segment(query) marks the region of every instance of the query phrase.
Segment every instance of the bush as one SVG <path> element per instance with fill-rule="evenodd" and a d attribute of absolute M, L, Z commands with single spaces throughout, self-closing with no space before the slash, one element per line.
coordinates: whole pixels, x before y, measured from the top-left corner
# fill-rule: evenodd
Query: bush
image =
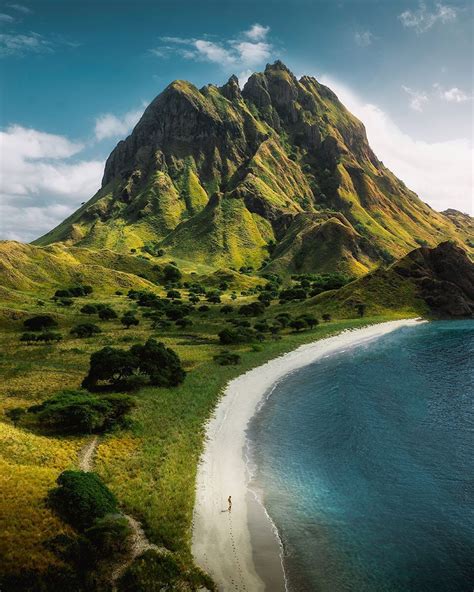
<path fill-rule="evenodd" d="M 212 292 L 208 292 L 206 299 L 209 302 L 214 304 L 218 304 L 221 303 L 221 299 L 220 294 L 218 291 L 210 291 Z"/>
<path fill-rule="evenodd" d="M 139 320 L 135 317 L 133 313 L 129 312 L 124 314 L 124 315 L 121 319 L 121 323 L 128 329 L 132 326 L 138 326 L 139 324 Z"/>
<path fill-rule="evenodd" d="M 183 318 L 176 320 L 175 325 L 181 328 L 185 328 L 193 325 L 193 322 L 188 318 Z"/>
<path fill-rule="evenodd" d="M 36 341 L 37 334 L 28 332 L 24 332 L 20 337 L 20 341 L 23 342 L 27 342 L 25 343 L 30 344 Z"/>
<path fill-rule="evenodd" d="M 213 358 L 218 364 L 223 366 L 230 365 L 236 365 L 241 362 L 241 358 L 238 354 L 225 350 L 214 356 Z"/>
<path fill-rule="evenodd" d="M 48 505 L 65 521 L 80 531 L 91 528 L 96 520 L 103 518 L 108 514 L 117 513 L 117 500 L 113 494 L 96 474 L 80 471 L 66 470 L 60 474 L 56 482 L 59 486 L 49 491 L 47 499 Z"/>
<path fill-rule="evenodd" d="M 229 328 L 224 329 L 218 333 L 219 338 L 221 344 L 226 345 L 245 343 L 251 341 L 255 340 L 257 334 L 252 329 L 244 327 L 237 327 L 233 329 Z"/>
<path fill-rule="evenodd" d="M 303 300 L 307 298 L 307 293 L 305 289 L 301 288 L 288 288 L 290 289 L 280 291 L 280 302 L 285 302 L 291 300 Z"/>
<path fill-rule="evenodd" d="M 174 283 L 179 281 L 182 277 L 182 275 L 180 271 L 176 266 L 171 264 L 167 264 L 163 269 L 163 275 L 165 282 L 169 282 Z"/>
<path fill-rule="evenodd" d="M 128 521 L 122 514 L 108 514 L 102 518 L 97 519 L 92 527 L 88 528 L 85 532 L 85 534 L 102 559 L 104 557 L 111 559 L 123 554 L 127 553 L 130 547 L 130 538 L 132 531 Z"/>
<path fill-rule="evenodd" d="M 265 310 L 265 305 L 260 302 L 253 302 L 253 303 L 242 305 L 239 309 L 239 314 L 245 316 L 257 316 L 263 314 Z"/>
<path fill-rule="evenodd" d="M 135 560 L 118 582 L 117 587 L 118 592 L 159 592 L 166 590 L 176 590 L 181 589 L 180 582 L 184 569 L 171 554 L 161 554 L 153 550 L 149 550 Z"/>
<path fill-rule="evenodd" d="M 328 322 L 331 320 L 331 314 L 327 313 L 324 313 L 322 316 L 323 321 Z"/>
<path fill-rule="evenodd" d="M 306 321 L 302 318 L 298 318 L 291 321 L 290 320 L 289 326 L 294 329 L 295 332 L 299 332 L 308 327 L 308 325 Z"/>
<path fill-rule="evenodd" d="M 103 331 L 98 326 L 92 323 L 83 323 L 75 326 L 71 329 L 70 334 L 78 338 L 87 338 L 100 333 Z"/>
<path fill-rule="evenodd" d="M 38 315 L 25 320 L 23 324 L 26 330 L 33 331 L 40 331 L 58 326 L 58 322 L 49 315 Z"/>
<path fill-rule="evenodd" d="M 90 390 L 98 389 L 98 382 L 104 382 L 113 387 L 126 386 L 131 377 L 147 377 L 151 385 L 168 387 L 180 384 L 185 379 L 185 373 L 178 356 L 172 349 L 165 347 L 163 343 L 151 338 L 143 345 L 134 345 L 128 351 L 110 347 L 106 347 L 96 352 L 91 355 L 89 372 L 83 381 L 82 386 Z"/>
<path fill-rule="evenodd" d="M 201 305 L 198 309 L 198 311 L 202 313 L 207 312 L 211 309 L 210 308 L 208 305 Z"/>
<path fill-rule="evenodd" d="M 109 306 L 105 306 L 98 311 L 98 315 L 101 320 L 109 320 L 116 319 L 118 315 L 117 314 L 114 309 Z"/>
<path fill-rule="evenodd" d="M 25 414 L 26 412 L 27 411 L 23 408 L 19 407 L 15 407 L 10 409 L 5 412 L 5 414 L 13 423 L 16 427 L 18 423 Z"/>
<path fill-rule="evenodd" d="M 233 308 L 231 305 L 225 305 L 221 307 L 220 311 L 221 313 L 226 314 L 232 313 L 234 309 Z"/>
<path fill-rule="evenodd" d="M 117 425 L 123 425 L 125 416 L 132 410 L 135 405 L 134 399 L 126 395 L 108 395 L 99 397 L 86 392 L 69 390 L 60 393 L 48 399 L 41 404 L 30 407 L 29 411 L 35 414 L 40 425 L 58 432 L 72 434 L 78 434 L 96 432 L 102 432 L 112 428 Z"/>
<path fill-rule="evenodd" d="M 167 298 L 172 299 L 181 299 L 181 294 L 178 290 L 172 289 L 167 292 Z"/>
<path fill-rule="evenodd" d="M 80 310 L 81 313 L 88 314 L 88 315 L 95 314 L 98 312 L 98 309 L 96 305 L 92 304 L 85 304 Z"/>
<path fill-rule="evenodd" d="M 49 343 L 54 341 L 58 342 L 62 339 L 62 335 L 61 334 L 57 332 L 47 331 L 48 332 L 44 332 L 37 335 L 35 341 L 38 342 L 42 342 Z"/>
<path fill-rule="evenodd" d="M 306 323 L 311 329 L 318 325 L 319 323 L 318 319 L 317 318 L 310 314 L 304 314 L 297 318 L 302 319 L 306 322 Z"/>

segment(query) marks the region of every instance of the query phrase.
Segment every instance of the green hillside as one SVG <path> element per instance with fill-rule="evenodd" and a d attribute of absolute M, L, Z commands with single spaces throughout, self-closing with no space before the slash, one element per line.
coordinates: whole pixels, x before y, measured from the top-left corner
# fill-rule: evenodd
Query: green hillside
<path fill-rule="evenodd" d="M 56 228 L 34 242 L 42 246 L 58 242 L 93 249 L 108 249 L 123 253 L 142 248 L 165 251 L 168 256 L 217 267 L 246 267 L 282 273 L 341 271 L 359 276 L 381 263 L 387 264 L 420 245 L 434 246 L 445 239 L 457 240 L 465 249 L 474 250 L 469 237 L 452 216 L 437 213 L 415 195 L 376 158 L 367 141 L 364 126 L 340 102 L 333 92 L 309 76 L 298 79 L 279 61 L 252 75 L 241 91 L 234 76 L 222 87 L 208 85 L 200 89 L 185 81 L 174 81 L 151 103 L 130 136 L 119 143 L 107 160 L 102 187 L 94 197 Z"/>

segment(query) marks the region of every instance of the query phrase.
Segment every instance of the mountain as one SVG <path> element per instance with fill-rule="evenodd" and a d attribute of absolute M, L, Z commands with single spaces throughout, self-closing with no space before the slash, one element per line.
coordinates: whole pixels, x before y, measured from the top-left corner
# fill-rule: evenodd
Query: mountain
<path fill-rule="evenodd" d="M 305 303 L 305 307 L 315 306 L 323 311 L 329 308 L 340 314 L 353 314 L 359 305 L 364 305 L 366 314 L 378 314 L 396 311 L 401 314 L 414 313 L 444 318 L 474 317 L 474 265 L 463 250 L 449 240 L 434 248 L 421 247 L 412 251 L 387 269 L 378 269 L 334 292 L 326 292 Z"/>
<path fill-rule="evenodd" d="M 241 91 L 235 75 L 221 88 L 210 84 L 200 89 L 185 81 L 173 81 L 148 107 L 130 136 L 118 144 L 107 160 L 101 190 L 59 226 L 33 243 L 42 246 L 57 242 L 98 249 L 106 248 L 125 253 L 145 248 L 150 254 L 162 248 L 167 255 L 219 267 L 248 267 L 286 273 L 341 271 L 359 277 L 382 262 L 389 263 L 420 245 L 434 246 L 446 238 L 458 241 L 471 251 L 472 247 L 451 216 L 439 214 L 423 202 L 380 162 L 369 146 L 363 124 L 346 109 L 331 90 L 309 75 L 298 79 L 279 61 L 252 75 Z"/>

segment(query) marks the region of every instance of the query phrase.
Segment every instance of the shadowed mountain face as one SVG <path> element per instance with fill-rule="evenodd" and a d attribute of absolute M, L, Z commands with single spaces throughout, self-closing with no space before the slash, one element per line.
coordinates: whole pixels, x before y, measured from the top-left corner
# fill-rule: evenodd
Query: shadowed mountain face
<path fill-rule="evenodd" d="M 382 164 L 370 149 L 363 124 L 350 114 L 329 88 L 306 76 L 298 80 L 280 61 L 266 67 L 265 72 L 252 74 L 242 91 L 234 75 L 223 87 L 209 85 L 199 90 L 186 81 L 174 81 L 149 106 L 130 136 L 119 143 L 107 160 L 101 189 L 91 200 L 51 232 L 36 241 L 39 246 L 61 241 L 80 246 L 128 252 L 132 248 L 162 248 L 172 256 L 217 266 L 250 266 L 276 272 L 341 271 L 360 276 L 380 262 L 388 263 L 421 244 L 434 245 L 447 238 L 467 242 L 451 217 L 439 214 L 426 205 Z"/>

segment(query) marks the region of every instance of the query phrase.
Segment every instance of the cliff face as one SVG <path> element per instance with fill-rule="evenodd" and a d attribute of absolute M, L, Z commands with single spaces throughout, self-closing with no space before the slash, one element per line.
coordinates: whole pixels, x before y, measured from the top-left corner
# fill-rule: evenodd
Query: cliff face
<path fill-rule="evenodd" d="M 251 76 L 241 91 L 234 75 L 223 87 L 209 85 L 199 90 L 186 81 L 174 81 L 149 106 L 130 136 L 119 143 L 107 160 L 101 189 L 91 200 L 54 230 L 35 242 L 42 245 L 60 241 L 86 246 L 124 251 L 145 246 L 164 249 L 174 256 L 216 266 L 252 266 L 270 271 L 291 272 L 341 270 L 358 276 L 381 262 L 389 263 L 420 244 L 434 245 L 446 238 L 465 240 L 452 220 L 430 209 L 377 159 L 368 143 L 363 124 L 347 111 L 332 91 L 307 75 L 298 80 L 280 61 Z"/>

